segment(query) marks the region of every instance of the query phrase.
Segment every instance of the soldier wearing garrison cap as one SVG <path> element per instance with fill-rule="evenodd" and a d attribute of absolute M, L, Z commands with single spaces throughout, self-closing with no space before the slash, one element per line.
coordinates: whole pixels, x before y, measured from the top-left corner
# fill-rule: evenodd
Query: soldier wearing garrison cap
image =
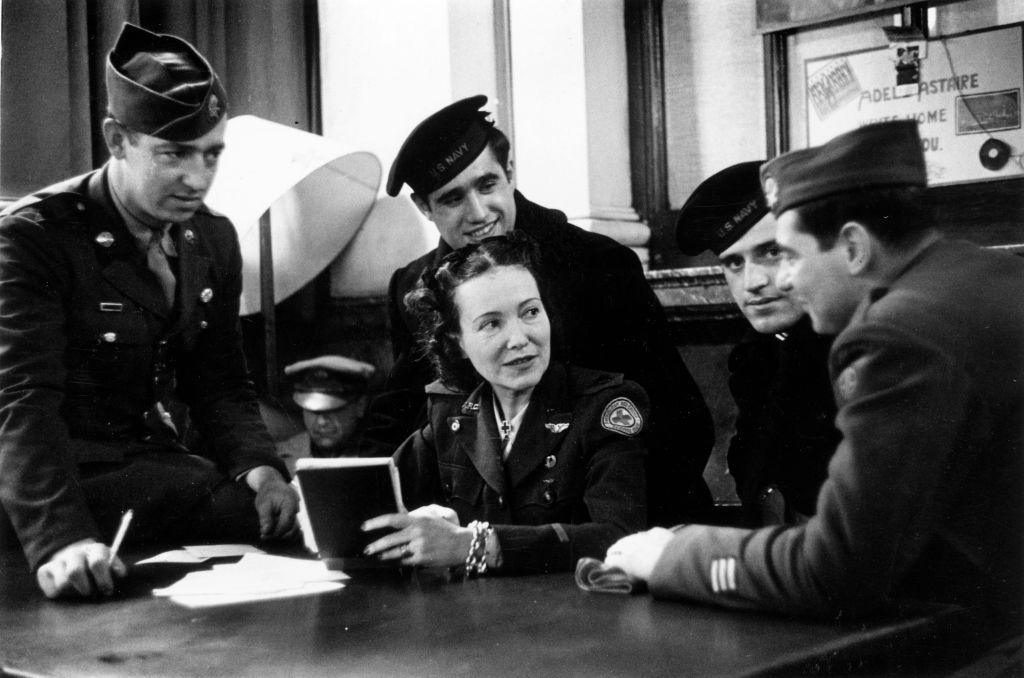
<path fill-rule="evenodd" d="M 44 189 L 8 208 L 0 218 L 0 308 L 0 501 L 45 595 L 112 593 L 113 579 L 126 569 L 107 547 L 124 511 L 133 509 L 127 544 L 249 541 L 294 534 L 297 498 L 261 420 L 241 349 L 238 313 L 241 288 L 241 256 L 234 226 L 203 204 L 223 147 L 229 100 L 210 64 L 186 41 L 126 24 L 107 60 L 108 114 L 102 129 L 111 158 L 102 168 Z"/>
<path fill-rule="evenodd" d="M 382 394 L 371 405 L 367 428 L 361 442 L 368 454 L 389 453 L 426 421 L 424 386 L 436 379 L 429 362 L 415 351 L 416 318 L 404 307 L 404 297 L 416 286 L 425 269 L 436 267 L 445 255 L 468 244 L 515 229 L 536 240 L 542 255 L 542 282 L 551 290 L 551 312 L 564 330 L 554 341 L 554 359 L 586 367 L 621 373 L 646 389 L 652 404 L 652 425 L 648 432 L 648 514 L 654 524 L 671 524 L 692 517 L 710 505 L 710 493 L 701 477 L 713 444 L 713 431 L 709 411 L 669 336 L 663 309 L 647 283 L 636 254 L 611 239 L 570 225 L 563 213 L 534 204 L 517 191 L 508 138 L 489 119 L 483 94 L 460 100 L 432 114 L 413 129 L 401 147 L 388 175 L 387 192 L 394 197 L 406 183 L 412 190 L 412 201 L 440 231 L 439 247 L 393 273 L 388 294 L 395 365 Z"/>
<path fill-rule="evenodd" d="M 331 457 L 355 455 L 358 451 L 350 444 L 367 407 L 369 382 L 377 370 L 371 364 L 341 355 L 326 355 L 290 364 L 284 371 L 293 378 L 293 400 L 303 411 L 303 418 L 308 437 L 306 454 L 316 457 Z"/>
<path fill-rule="evenodd" d="M 1004 635 L 1020 635 L 1021 617 L 1024 398 L 1020 382 L 1024 366 L 1024 262 L 1018 257 L 943 238 L 933 229 L 925 207 L 926 163 L 914 121 L 899 121 L 859 127 L 820 146 L 787 153 L 765 164 L 760 172 L 766 196 L 778 220 L 777 241 L 784 255 L 777 283 L 806 309 L 817 332 L 838 333 L 829 358 L 839 412 L 836 421 L 842 437 L 817 500 L 817 514 L 803 525 L 754 531 L 691 525 L 673 532 L 651 531 L 628 537 L 611 547 L 607 561 L 646 581 L 656 597 L 678 597 L 738 608 L 754 608 L 830 617 L 876 611 L 894 598 L 906 597 L 953 603 L 979 611 L 976 641 L 997 641 Z"/>
<path fill-rule="evenodd" d="M 776 222 L 768 208 L 760 186 L 759 169 L 763 161 L 751 161 L 729 166 L 703 181 L 683 205 L 677 221 L 677 239 L 681 250 L 690 256 L 709 250 L 718 257 L 732 296 L 751 327 L 730 353 L 728 364 L 730 372 L 729 387 L 737 406 L 736 428 L 728 449 L 728 468 L 743 506 L 745 523 L 755 525 L 801 521 L 815 512 L 815 500 L 839 437 L 832 421 L 836 411 L 826 362 L 832 338 L 815 334 L 801 307 L 774 283 L 782 255 L 775 240 Z"/>

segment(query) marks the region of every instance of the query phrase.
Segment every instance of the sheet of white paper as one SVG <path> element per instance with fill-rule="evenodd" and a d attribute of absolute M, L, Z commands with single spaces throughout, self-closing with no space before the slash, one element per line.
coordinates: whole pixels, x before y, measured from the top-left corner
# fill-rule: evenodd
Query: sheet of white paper
<path fill-rule="evenodd" d="M 183 549 L 193 555 L 199 558 L 214 558 L 235 557 L 244 555 L 250 553 L 265 553 L 265 552 L 253 546 L 246 544 L 211 544 L 207 545 L 202 545 L 184 546 Z"/>
<path fill-rule="evenodd" d="M 172 550 L 161 553 L 149 558 L 136 562 L 135 565 L 153 564 L 160 563 L 182 563 L 195 564 L 204 562 L 208 558 L 198 557 L 184 550 Z"/>
<path fill-rule="evenodd" d="M 326 593 L 344 588 L 344 584 L 339 582 L 317 582 L 305 584 L 299 587 L 260 594 L 226 594 L 204 595 L 177 595 L 168 597 L 173 602 L 188 608 L 200 608 L 256 602 L 285 598 Z"/>
<path fill-rule="evenodd" d="M 153 590 L 154 596 L 167 598 L 187 607 L 203 607 L 233 604 L 302 595 L 309 595 L 336 590 L 342 587 L 341 581 L 349 577 L 342 572 L 328 570 L 322 561 L 275 556 L 259 552 L 245 554 L 238 562 L 213 565 L 213 569 L 192 572 L 168 587 Z"/>

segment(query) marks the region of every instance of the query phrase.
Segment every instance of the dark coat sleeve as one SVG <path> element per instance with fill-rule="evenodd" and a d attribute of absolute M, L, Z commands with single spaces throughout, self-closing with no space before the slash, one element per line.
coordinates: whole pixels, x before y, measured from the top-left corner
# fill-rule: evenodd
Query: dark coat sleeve
<path fill-rule="evenodd" d="M 587 344 L 576 349 L 576 353 L 587 357 L 581 365 L 622 374 L 642 387 L 651 400 L 651 421 L 644 434 L 649 454 L 647 460 L 649 523 L 657 525 L 670 525 L 693 519 L 710 506 L 711 497 L 702 476 L 714 444 L 713 422 L 703 397 L 670 337 L 664 310 L 644 276 L 639 259 L 627 248 L 616 244 L 598 249 L 599 254 L 587 264 L 585 278 L 591 317 L 601 319 L 601 325 L 579 334 L 578 341 Z"/>
<path fill-rule="evenodd" d="M 404 310 L 404 295 L 414 287 L 421 267 L 427 264 L 421 259 L 393 273 L 389 283 L 387 302 L 390 336 L 394 358 L 394 363 L 382 390 L 372 401 L 364 418 L 355 446 L 360 456 L 390 456 L 408 436 L 426 423 L 426 398 L 424 386 L 434 380 L 433 369 L 428 359 L 420 355 L 411 324 L 412 320 Z"/>
<path fill-rule="evenodd" d="M 735 430 L 727 452 L 728 470 L 733 479 L 747 519 L 756 524 L 760 521 L 758 496 L 762 489 L 773 482 L 768 476 L 775 450 L 772 435 L 774 424 L 771 415 L 774 394 L 772 390 L 778 358 L 765 344 L 755 340 L 736 345 L 729 357 L 729 387 L 737 408 Z"/>
<path fill-rule="evenodd" d="M 17 532 L 30 566 L 34 569 L 57 550 L 77 540 L 100 537 L 78 482 L 68 429 L 61 415 L 66 371 L 63 360 L 66 343 L 65 328 L 67 317 L 62 299 L 74 281 L 69 278 L 71 267 L 63 258 L 63 249 L 38 222 L 42 218 L 30 212 L 4 218 L 0 223 L 0 499 Z"/>

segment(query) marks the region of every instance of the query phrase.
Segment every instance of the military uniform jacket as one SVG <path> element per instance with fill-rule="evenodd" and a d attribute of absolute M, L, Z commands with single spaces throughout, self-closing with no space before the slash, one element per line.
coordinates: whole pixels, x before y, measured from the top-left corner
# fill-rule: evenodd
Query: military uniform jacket
<path fill-rule="evenodd" d="M 690 526 L 679 530 L 656 565 L 649 584 L 654 595 L 683 597 L 731 606 L 829 615 L 874 608 L 891 596 L 910 596 L 980 606 L 996 621 L 1019 613 L 1021 602 L 1022 493 L 1024 333 L 1024 260 L 1007 254 L 982 250 L 966 243 L 941 240 L 927 247 L 888 286 L 871 292 L 833 346 L 829 360 L 839 409 L 836 425 L 844 437 L 832 459 L 817 504 L 817 514 L 804 526 L 750 530 Z"/>
<path fill-rule="evenodd" d="M 535 389 L 507 459 L 502 461 L 502 442 L 495 419 L 490 388 L 485 383 L 469 394 L 450 391 L 436 382 L 428 387 L 429 424 L 405 441 L 394 455 L 400 471 L 404 502 L 409 510 L 432 503 L 454 508 L 463 526 L 475 519 L 493 524 L 502 550 L 502 572 L 543 572 L 571 569 L 581 556 L 601 557 L 615 540 L 645 527 L 643 445 L 639 436 L 648 416 L 646 396 L 638 386 L 617 375 L 552 363 Z"/>
<path fill-rule="evenodd" d="M 587 232 L 567 222 L 565 214 L 533 204 L 516 191 L 516 228 L 537 240 L 541 254 L 542 287 L 553 327 L 553 359 L 589 368 L 621 373 L 645 389 L 652 404 L 651 420 L 645 434 L 647 440 L 650 519 L 656 523 L 671 524 L 682 519 L 687 509 L 709 505 L 710 497 L 702 475 L 713 445 L 713 427 L 707 406 L 670 338 L 663 309 L 644 277 L 640 261 L 631 250 L 602 235 Z M 451 250 L 442 239 L 438 248 L 395 272 L 390 280 L 388 303 L 395 363 L 384 392 L 371 406 L 365 439 L 383 443 L 382 448 L 366 450 L 373 455 L 392 449 L 423 423 L 424 387 L 436 377 L 428 360 L 420 355 L 415 342 L 416 319 L 405 310 L 403 300 L 428 267 L 436 266 Z"/>
<path fill-rule="evenodd" d="M 828 369 L 828 356 L 832 339 L 814 334 L 808 318 L 804 317 L 781 336 L 751 331 L 732 351 L 729 358 L 729 386 L 737 406 L 736 429 L 728 450 L 728 466 L 750 525 L 761 525 L 761 498 L 767 487 L 778 488 L 785 500 L 787 522 L 813 514 L 819 489 L 827 474 L 828 463 L 841 438 L 834 425 L 836 410 Z"/>
<path fill-rule="evenodd" d="M 241 284 L 241 258 L 236 234 L 229 220 L 202 207 L 190 221 L 172 227 L 179 257 L 176 311 L 169 309 L 159 285 L 110 199 L 105 168 L 48 188 L 9 208 L 0 222 L 0 499 L 16 530 L 32 568 L 65 545 L 84 538 L 100 538 L 76 481 L 75 464 L 121 460 L 139 448 L 201 453 L 212 458 L 232 478 L 257 465 L 271 465 L 286 473 L 261 422 L 241 350 L 238 313 Z M 173 428 L 153 407 L 159 400 L 171 417 Z"/>

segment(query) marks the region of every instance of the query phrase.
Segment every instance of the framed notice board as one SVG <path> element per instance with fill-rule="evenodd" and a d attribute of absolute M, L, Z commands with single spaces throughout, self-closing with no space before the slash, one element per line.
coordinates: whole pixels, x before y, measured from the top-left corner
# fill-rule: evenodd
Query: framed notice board
<path fill-rule="evenodd" d="M 1019 24 L 906 44 L 832 55 L 804 61 L 806 144 L 819 145 L 841 133 L 872 122 L 909 118 L 918 120 L 931 186 L 1024 176 L 1021 98 L 1024 87 L 1024 28 Z"/>
<path fill-rule="evenodd" d="M 861 3 L 849 17 L 811 17 L 799 22 L 759 24 L 764 46 L 769 156 L 821 143 L 841 133 L 879 120 L 917 118 L 929 175 L 929 196 L 936 224 L 943 232 L 988 246 L 1007 246 L 1024 253 L 1024 115 L 1021 110 L 1024 88 L 1024 5 L 1008 13 L 998 0 L 976 0 L 972 2 L 884 3 Z M 773 6 L 786 5 L 786 0 L 772 0 Z M 966 26 L 962 31 L 951 30 L 949 26 Z"/>

